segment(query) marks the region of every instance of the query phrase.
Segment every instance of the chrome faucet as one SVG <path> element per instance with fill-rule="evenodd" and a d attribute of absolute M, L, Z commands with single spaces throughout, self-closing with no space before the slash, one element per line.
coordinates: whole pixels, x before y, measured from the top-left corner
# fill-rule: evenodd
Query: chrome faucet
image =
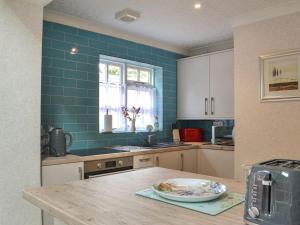
<path fill-rule="evenodd" d="M 147 137 L 147 144 L 150 146 L 152 143 L 152 137 L 156 134 L 148 134 Z"/>
<path fill-rule="evenodd" d="M 152 133 L 151 135 L 151 132 L 147 132 L 147 134 L 143 133 L 134 133 L 136 134 L 136 138 L 137 136 L 140 142 L 141 140 L 143 143 L 142 145 L 146 147 L 149 147 L 154 144 L 152 138 L 152 137 L 156 135 Z"/>

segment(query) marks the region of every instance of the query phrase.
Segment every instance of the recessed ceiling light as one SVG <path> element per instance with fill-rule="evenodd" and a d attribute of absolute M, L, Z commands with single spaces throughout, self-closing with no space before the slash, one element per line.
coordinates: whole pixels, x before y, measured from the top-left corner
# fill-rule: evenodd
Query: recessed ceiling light
<path fill-rule="evenodd" d="M 74 47 L 72 49 L 71 47 L 70 54 L 72 55 L 76 55 L 78 52 L 78 48 Z"/>
<path fill-rule="evenodd" d="M 196 3 L 194 6 L 195 9 L 200 9 L 201 8 L 201 4 L 200 3 Z"/>

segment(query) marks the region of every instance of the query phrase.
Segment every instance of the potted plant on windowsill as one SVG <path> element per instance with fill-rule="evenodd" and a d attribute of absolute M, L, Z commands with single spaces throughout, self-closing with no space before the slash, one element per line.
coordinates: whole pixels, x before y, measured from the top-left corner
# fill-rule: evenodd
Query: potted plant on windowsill
<path fill-rule="evenodd" d="M 122 113 L 124 117 L 128 119 L 131 123 L 130 131 L 133 132 L 137 131 L 136 130 L 136 126 L 135 125 L 137 116 L 138 118 L 139 116 L 140 110 L 141 108 L 139 107 L 137 108 L 133 106 L 130 110 L 127 107 L 123 106 L 122 109 Z"/>

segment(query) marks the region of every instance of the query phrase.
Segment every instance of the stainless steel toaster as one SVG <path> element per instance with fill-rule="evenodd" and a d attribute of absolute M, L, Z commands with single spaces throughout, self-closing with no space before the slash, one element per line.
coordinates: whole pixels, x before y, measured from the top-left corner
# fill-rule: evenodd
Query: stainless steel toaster
<path fill-rule="evenodd" d="M 273 225 L 300 225 L 300 161 L 279 159 L 272 160 L 256 164 L 252 168 L 247 180 L 247 191 L 245 204 L 244 219 L 246 224 Z"/>

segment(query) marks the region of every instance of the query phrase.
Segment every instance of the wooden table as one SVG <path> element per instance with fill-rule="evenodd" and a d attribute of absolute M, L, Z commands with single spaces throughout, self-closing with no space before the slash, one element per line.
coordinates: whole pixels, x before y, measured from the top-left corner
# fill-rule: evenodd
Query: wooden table
<path fill-rule="evenodd" d="M 31 203 L 44 210 L 65 223 L 71 225 L 244 225 L 243 218 L 243 203 L 216 216 L 211 216 L 198 212 L 134 195 L 136 191 L 142 190 L 147 188 L 158 181 L 170 178 L 195 178 L 212 179 L 224 183 L 230 191 L 240 193 L 245 193 L 245 184 L 233 180 L 211 177 L 190 173 L 166 169 L 155 167 L 146 169 L 106 176 L 96 178 L 87 180 L 73 182 L 58 186 L 51 186 L 24 190 L 23 195 Z"/>

